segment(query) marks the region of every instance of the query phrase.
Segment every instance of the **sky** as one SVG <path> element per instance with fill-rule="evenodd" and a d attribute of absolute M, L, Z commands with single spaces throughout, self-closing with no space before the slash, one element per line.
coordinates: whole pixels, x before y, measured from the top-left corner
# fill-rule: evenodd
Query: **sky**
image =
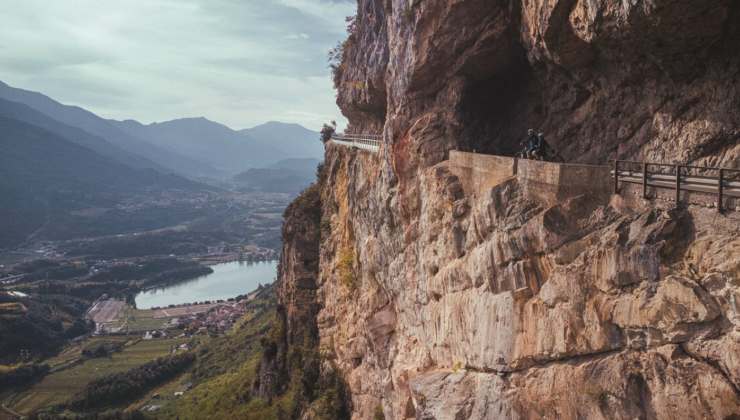
<path fill-rule="evenodd" d="M 0 79 L 14 87 L 41 92 L 65 104 L 78 105 L 106 118 L 138 120 L 147 123 L 185 117 L 203 116 L 236 129 L 247 128 L 271 120 L 298 123 L 315 130 L 328 120 L 344 121 L 336 104 L 327 61 L 328 50 L 346 37 L 345 17 L 356 13 L 355 0 L 0 0 Z"/>

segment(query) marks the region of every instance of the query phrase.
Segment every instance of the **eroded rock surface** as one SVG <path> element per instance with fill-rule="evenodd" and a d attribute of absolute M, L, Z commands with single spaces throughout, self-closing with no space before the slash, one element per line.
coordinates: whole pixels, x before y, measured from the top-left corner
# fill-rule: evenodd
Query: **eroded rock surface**
<path fill-rule="evenodd" d="M 353 418 L 366 420 L 382 410 L 386 419 L 601 418 L 732 418 L 740 415 L 740 215 L 696 207 L 668 209 L 651 202 L 628 206 L 601 194 L 584 194 L 554 203 L 539 200 L 515 177 L 484 191 L 469 191 L 445 161 L 451 148 L 501 154 L 513 152 L 527 127 L 538 127 L 569 161 L 603 163 L 616 157 L 739 167 L 740 8 L 736 2 L 714 0 L 651 1 L 533 0 L 524 1 L 358 0 L 357 27 L 345 50 L 337 100 L 356 131 L 383 130 L 384 144 L 379 155 L 329 144 L 326 155 L 326 180 L 322 183 L 319 261 L 315 295 L 321 350 L 347 383 L 351 395 Z M 281 282 L 297 282 L 302 276 L 282 272 Z"/>
<path fill-rule="evenodd" d="M 350 176 L 349 169 L 360 164 L 371 172 L 382 164 L 370 154 L 329 146 L 332 179 L 323 190 L 330 234 L 322 241 L 319 298 L 323 305 L 318 317 L 320 336 L 350 385 L 356 418 L 365 418 L 381 403 L 387 418 L 671 418 L 725 418 L 739 412 L 738 361 L 740 354 L 737 308 L 740 232 L 740 217 L 736 214 L 720 216 L 713 210 L 703 208 L 620 210 L 587 195 L 549 207 L 526 197 L 515 178 L 498 185 L 485 197 L 468 197 L 441 163 L 421 173 L 422 204 L 419 218 L 405 226 L 381 201 L 367 201 L 376 192 L 371 176 Z M 353 283 L 341 281 L 337 259 L 351 248 Z M 335 188 L 344 183 L 357 189 Z M 456 210 L 465 202 L 466 211 Z"/>

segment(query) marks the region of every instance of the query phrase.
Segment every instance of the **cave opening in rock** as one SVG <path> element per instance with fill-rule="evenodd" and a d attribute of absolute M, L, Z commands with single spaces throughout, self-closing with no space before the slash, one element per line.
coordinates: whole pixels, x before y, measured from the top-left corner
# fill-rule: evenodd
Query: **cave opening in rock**
<path fill-rule="evenodd" d="M 355 109 L 351 112 L 344 111 L 343 115 L 350 121 L 345 131 L 349 133 L 359 133 L 378 134 L 382 133 L 385 122 L 386 116 L 385 102 L 383 102 L 382 106 L 362 108 Z"/>
<path fill-rule="evenodd" d="M 543 113 L 540 90 L 533 71 L 522 50 L 518 50 L 504 70 L 500 68 L 484 77 L 469 77 L 462 95 L 458 114 L 461 125 L 461 132 L 458 148 L 463 151 L 512 156 L 519 151 L 519 144 L 525 137 L 528 128 L 538 129 L 538 123 L 542 118 Z"/>

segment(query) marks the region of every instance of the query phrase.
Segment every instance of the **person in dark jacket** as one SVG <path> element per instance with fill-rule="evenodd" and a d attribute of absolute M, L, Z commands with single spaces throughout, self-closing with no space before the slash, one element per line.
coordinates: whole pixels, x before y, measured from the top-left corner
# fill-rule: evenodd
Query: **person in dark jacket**
<path fill-rule="evenodd" d="M 533 143 L 533 146 L 530 152 L 530 158 L 539 159 L 546 159 L 546 143 L 544 137 L 544 133 L 539 132 L 536 137 Z"/>
<path fill-rule="evenodd" d="M 529 159 L 533 150 L 534 150 L 538 143 L 538 139 L 535 133 L 534 129 L 529 128 L 527 132 L 527 137 L 520 143 L 523 147 L 523 151 L 522 156 L 525 158 Z"/>

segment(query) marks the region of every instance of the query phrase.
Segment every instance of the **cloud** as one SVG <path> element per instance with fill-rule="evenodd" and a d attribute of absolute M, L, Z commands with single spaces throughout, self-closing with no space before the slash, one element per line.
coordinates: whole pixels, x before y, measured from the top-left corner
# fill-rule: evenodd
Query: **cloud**
<path fill-rule="evenodd" d="M 344 17 L 355 12 L 353 0 L 126 0 L 69 0 L 62 2 L 42 0 L 0 1 L 0 79 L 12 85 L 45 93 L 63 102 L 82 106 L 107 117 L 119 119 L 134 118 L 144 122 L 159 121 L 187 116 L 205 116 L 236 128 L 251 126 L 269 120 L 297 122 L 316 129 L 326 120 L 339 117 L 326 60 L 327 50 L 346 36 Z"/>
<path fill-rule="evenodd" d="M 301 33 L 297 34 L 290 34 L 284 37 L 287 39 L 295 40 L 296 39 L 310 39 L 310 35 L 309 35 L 305 33 Z"/>

